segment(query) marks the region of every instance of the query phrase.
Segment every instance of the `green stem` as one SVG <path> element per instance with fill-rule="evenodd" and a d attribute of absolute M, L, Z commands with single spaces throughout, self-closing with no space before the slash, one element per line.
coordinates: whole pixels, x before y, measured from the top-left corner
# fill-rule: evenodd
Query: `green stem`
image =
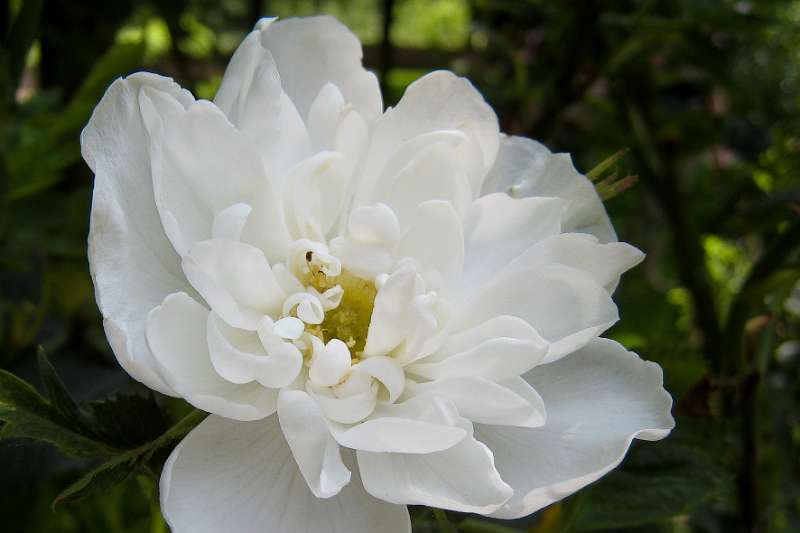
<path fill-rule="evenodd" d="M 439 526 L 441 533 L 457 533 L 457 529 L 449 520 L 444 510 L 436 508 L 432 508 L 433 514 Z"/>

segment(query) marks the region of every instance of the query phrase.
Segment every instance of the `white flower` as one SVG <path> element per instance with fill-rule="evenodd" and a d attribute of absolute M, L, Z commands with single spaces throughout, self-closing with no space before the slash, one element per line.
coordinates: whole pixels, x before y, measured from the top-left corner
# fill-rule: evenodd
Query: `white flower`
<path fill-rule="evenodd" d="M 84 157 L 96 175 L 89 242 L 91 268 L 108 338 L 121 365 L 138 381 L 213 413 L 176 448 L 162 471 L 161 496 L 163 512 L 174 532 L 409 532 L 408 503 L 509 518 L 525 516 L 596 480 L 620 462 L 633 438 L 660 439 L 674 426 L 660 368 L 599 335 L 619 318 L 610 294 L 622 273 L 643 259 L 637 249 L 618 241 L 591 183 L 575 170 L 568 155 L 551 153 L 535 141 L 499 134 L 496 116 L 470 83 L 448 72 L 433 72 L 412 84 L 397 107 L 383 111 L 376 77 L 363 69 L 358 39 L 332 17 L 261 21 L 234 54 L 214 102 L 198 101 L 167 78 L 141 72 L 113 83 L 81 136 Z"/>

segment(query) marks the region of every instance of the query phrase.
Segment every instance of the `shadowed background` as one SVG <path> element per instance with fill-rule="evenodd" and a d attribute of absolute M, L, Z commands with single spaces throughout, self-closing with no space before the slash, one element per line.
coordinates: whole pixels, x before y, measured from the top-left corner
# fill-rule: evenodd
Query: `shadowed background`
<path fill-rule="evenodd" d="M 409 83 L 431 69 L 446 68 L 470 78 L 498 113 L 502 131 L 534 137 L 555 151 L 569 151 L 583 173 L 622 149 L 626 154 L 606 172 L 614 179 L 598 184 L 620 237 L 647 252 L 647 261 L 625 276 L 616 296 L 622 319 L 608 334 L 664 368 L 667 388 L 676 400 L 677 429 L 664 442 L 635 444 L 621 468 L 583 491 L 524 520 L 501 523 L 449 512 L 453 525 L 463 532 L 788 532 L 800 530 L 800 142 L 800 2 L 794 0 L 540 0 L 135 0 L 99 1 L 13 0 L 0 4 L 0 244 L 0 367 L 36 383 L 36 346 L 42 344 L 76 398 L 87 400 L 138 387 L 118 367 L 104 337 L 88 271 L 85 247 L 93 176 L 80 159 L 78 135 L 109 82 L 141 68 L 169 75 L 204 99 L 213 97 L 231 52 L 259 17 L 335 14 L 363 40 L 366 66 L 379 74 L 386 104 L 393 105 Z M 54 497 L 93 463 L 65 458 L 46 444 L 0 439 L 0 530 L 10 532 L 166 532 L 158 510 L 156 484 L 139 474 L 91 500 L 49 508 Z M 435 532 L 440 527 L 427 509 L 413 508 L 414 532 Z M 159 398 L 166 410 L 180 409 Z"/>

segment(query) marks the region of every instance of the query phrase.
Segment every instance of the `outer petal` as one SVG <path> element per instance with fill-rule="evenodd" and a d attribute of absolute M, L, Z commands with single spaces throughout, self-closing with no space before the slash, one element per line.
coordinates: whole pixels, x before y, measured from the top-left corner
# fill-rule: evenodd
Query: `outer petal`
<path fill-rule="evenodd" d="M 169 385 L 189 402 L 199 408 L 217 414 L 238 420 L 257 420 L 268 416 L 276 411 L 277 391 L 266 388 L 256 383 L 237 385 L 224 380 L 217 374 L 212 365 L 206 340 L 206 325 L 209 311 L 185 293 L 176 293 L 166 297 L 162 305 L 154 308 L 148 316 L 147 329 L 147 339 L 161 374 Z"/>
<path fill-rule="evenodd" d="M 614 341 L 603 339 L 596 339 L 579 351 L 551 364 L 537 367 L 525 377 L 541 395 L 548 410 L 547 423 L 541 428 L 517 428 L 494 426 L 476 426 L 476 437 L 493 450 L 497 467 L 501 475 L 514 489 L 514 497 L 494 515 L 501 518 L 514 518 L 527 515 L 574 492 L 601 477 L 620 463 L 633 439 L 657 440 L 666 436 L 675 424 L 669 412 L 673 400 L 663 388 L 662 371 L 656 364 L 644 361 Z"/>
<path fill-rule="evenodd" d="M 325 84 L 331 82 L 341 91 L 345 101 L 351 104 L 369 122 L 382 112 L 382 101 L 377 78 L 361 66 L 362 50 L 357 37 L 347 28 L 333 17 L 325 16 L 304 18 L 292 18 L 275 22 L 265 20 L 259 24 L 262 46 L 270 51 L 278 67 L 284 91 L 288 94 L 302 117 L 306 120 L 312 103 Z"/>
<path fill-rule="evenodd" d="M 319 499 L 311 493 L 292 457 L 292 453 L 281 432 L 277 415 L 262 421 L 246 423 L 232 421 L 212 415 L 191 432 L 174 450 L 163 468 L 160 487 L 162 511 L 173 533 L 217 533 L 225 531 L 240 533 L 316 533 L 324 531 L 334 533 L 411 533 L 411 524 L 405 506 L 394 505 L 372 498 L 362 487 L 355 462 L 348 453 L 344 463 L 354 472 L 353 479 L 337 496 L 327 499 Z"/>
<path fill-rule="evenodd" d="M 425 505 L 465 512 L 487 514 L 497 509 L 511 497 L 513 490 L 501 478 L 494 465 L 493 454 L 486 446 L 469 436 L 450 449 L 429 454 L 403 454 L 356 452 L 365 489 L 374 496 L 386 501 L 396 503 Z"/>
<path fill-rule="evenodd" d="M 506 192 L 516 197 L 543 196 L 563 198 L 571 202 L 566 214 L 563 226 L 564 231 L 595 234 L 602 243 L 617 241 L 616 235 L 602 203 L 590 181 L 575 169 L 568 154 L 553 154 L 541 144 L 528 138 L 510 136 L 501 136 L 500 149 L 495 163 L 483 185 L 483 195 L 495 192 Z"/>
<path fill-rule="evenodd" d="M 313 494 L 320 498 L 329 498 L 338 494 L 351 478 L 351 474 L 342 461 L 339 446 L 331 435 L 324 417 L 318 406 L 306 392 L 294 390 L 281 390 L 278 400 L 278 415 L 281 427 L 300 471 Z"/>
<path fill-rule="evenodd" d="M 94 281 L 98 305 L 103 316 L 105 329 L 113 350 L 122 367 L 133 377 L 148 386 L 165 394 L 175 394 L 158 374 L 145 337 L 145 323 L 148 312 L 168 294 L 178 291 L 192 291 L 180 270 L 180 260 L 166 237 L 157 213 L 152 184 L 148 135 L 139 109 L 139 95 L 141 87 L 150 87 L 180 106 L 189 106 L 194 98 L 170 79 L 146 73 L 139 73 L 116 81 L 110 86 L 81 135 L 82 155 L 95 175 L 90 228 L 88 241 L 90 270 Z"/>

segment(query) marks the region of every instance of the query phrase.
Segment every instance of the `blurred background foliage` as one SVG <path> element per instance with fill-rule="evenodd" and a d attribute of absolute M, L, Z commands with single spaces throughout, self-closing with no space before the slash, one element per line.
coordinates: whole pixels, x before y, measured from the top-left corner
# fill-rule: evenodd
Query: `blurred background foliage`
<path fill-rule="evenodd" d="M 635 445 L 620 469 L 567 500 L 516 523 L 448 513 L 451 525 L 463 532 L 800 532 L 800 0 L 13 0 L 0 4 L 0 367 L 38 385 L 36 346 L 45 349 L 78 402 L 123 391 L 145 393 L 118 368 L 103 334 L 85 258 L 92 175 L 80 159 L 78 134 L 107 86 L 116 77 L 144 68 L 170 75 L 201 97 L 213 97 L 230 54 L 258 17 L 332 13 L 357 32 L 365 47 L 365 65 L 379 73 L 388 106 L 396 102 L 409 82 L 433 68 L 449 68 L 472 79 L 499 114 L 503 131 L 535 137 L 554 150 L 570 152 L 584 172 L 622 148 L 628 151 L 606 173 L 635 183 L 606 204 L 621 237 L 649 253 L 645 263 L 627 275 L 616 294 L 623 320 L 609 334 L 663 367 L 679 424 L 670 439 Z M 47 444 L 11 437 L 0 440 L 0 515 L 4 532 L 166 532 L 147 467 L 108 483 L 92 499 L 51 509 L 50 503 L 96 463 L 84 458 L 67 458 Z M 132 420 L 155 408 L 161 426 L 144 430 L 120 447 L 139 445 L 150 429 L 157 435 L 186 409 L 165 399 L 138 395 Z M 441 520 L 427 509 L 413 509 L 415 532 L 440 531 Z"/>

